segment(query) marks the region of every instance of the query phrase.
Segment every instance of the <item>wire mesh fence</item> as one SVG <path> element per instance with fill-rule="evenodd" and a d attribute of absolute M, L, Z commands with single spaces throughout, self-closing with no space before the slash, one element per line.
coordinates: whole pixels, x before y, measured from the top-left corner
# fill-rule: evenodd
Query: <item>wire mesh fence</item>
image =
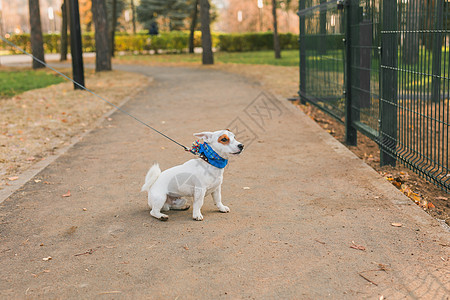
<path fill-rule="evenodd" d="M 396 1 L 368 0 L 326 1 L 322 0 L 300 0 L 300 98 L 321 108 L 346 125 L 346 139 L 349 144 L 356 144 L 356 130 L 377 141 L 381 150 L 380 163 L 393 165 L 399 161 L 445 190 L 450 191 L 449 139 L 450 111 L 449 103 L 450 85 L 450 0 L 400 0 Z"/>

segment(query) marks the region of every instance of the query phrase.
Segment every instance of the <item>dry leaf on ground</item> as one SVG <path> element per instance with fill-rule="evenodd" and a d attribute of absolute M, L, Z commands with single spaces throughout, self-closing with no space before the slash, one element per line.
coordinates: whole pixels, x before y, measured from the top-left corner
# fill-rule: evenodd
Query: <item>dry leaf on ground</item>
<path fill-rule="evenodd" d="M 352 241 L 352 245 L 349 247 L 351 248 L 363 251 L 367 250 L 366 249 L 365 247 L 361 245 L 357 245 L 354 241 Z"/>

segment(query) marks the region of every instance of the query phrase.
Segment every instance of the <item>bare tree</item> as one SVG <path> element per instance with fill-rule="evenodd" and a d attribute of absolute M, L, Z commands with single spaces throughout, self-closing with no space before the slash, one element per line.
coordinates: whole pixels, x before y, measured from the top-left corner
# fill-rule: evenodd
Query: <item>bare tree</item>
<path fill-rule="evenodd" d="M 136 22 L 135 9 L 134 0 L 131 0 L 131 4 L 132 18 L 132 26 L 133 34 L 136 34 Z"/>
<path fill-rule="evenodd" d="M 68 9 L 67 0 L 64 0 L 62 5 L 61 7 L 62 19 L 61 32 L 60 53 L 60 61 L 64 61 L 67 60 L 68 46 L 68 14 Z"/>
<path fill-rule="evenodd" d="M 415 64 L 419 59 L 419 35 L 417 32 L 420 27 L 420 21 L 421 9 L 425 9 L 424 8 L 422 1 L 417 0 L 415 1 L 410 1 L 406 3 L 402 3 L 402 5 L 407 5 L 407 9 L 406 28 L 404 35 L 402 51 L 402 59 L 404 63 L 411 64 Z"/>
<path fill-rule="evenodd" d="M 194 0 L 193 3 L 193 11 L 191 19 L 190 31 L 189 42 L 189 53 L 194 53 L 194 37 L 195 29 L 197 25 L 198 7 L 199 0 Z"/>
<path fill-rule="evenodd" d="M 279 38 L 278 34 L 277 17 L 277 5 L 276 0 L 272 0 L 272 5 L 273 25 L 273 38 L 274 46 L 275 58 L 277 59 L 281 58 L 281 52 Z"/>
<path fill-rule="evenodd" d="M 202 43 L 203 52 L 202 57 L 202 64 L 213 64 L 214 62 L 213 54 L 212 49 L 212 42 L 210 28 L 210 5 L 208 0 L 200 0 L 200 17 L 201 21 Z"/>
<path fill-rule="evenodd" d="M 117 23 L 117 0 L 112 0 L 112 18 L 111 35 L 110 39 L 111 47 L 110 45 L 111 56 L 114 57 L 115 55 L 115 34 Z"/>
<path fill-rule="evenodd" d="M 30 23 L 31 33 L 30 38 L 31 44 L 31 48 L 33 56 L 42 61 L 45 62 L 44 54 L 43 39 L 41 25 L 40 13 L 39 0 L 29 0 L 29 9 Z M 32 69 L 44 68 L 45 66 L 39 62 L 33 59 L 32 64 Z"/>
<path fill-rule="evenodd" d="M 107 17 L 105 0 L 92 0 L 92 10 L 94 22 L 95 30 L 96 56 L 96 72 L 111 70 L 111 53 L 109 48 L 108 31 L 108 24 Z"/>

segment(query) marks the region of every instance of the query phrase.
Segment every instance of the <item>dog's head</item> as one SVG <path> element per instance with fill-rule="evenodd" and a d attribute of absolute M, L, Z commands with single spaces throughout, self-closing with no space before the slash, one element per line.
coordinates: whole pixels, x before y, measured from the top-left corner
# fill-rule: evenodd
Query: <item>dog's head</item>
<path fill-rule="evenodd" d="M 202 140 L 210 145 L 214 151 L 218 154 L 223 158 L 227 159 L 231 155 L 238 155 L 243 151 L 244 145 L 235 139 L 235 135 L 228 130 L 220 130 L 213 132 L 207 132 L 195 133 L 194 136 Z"/>

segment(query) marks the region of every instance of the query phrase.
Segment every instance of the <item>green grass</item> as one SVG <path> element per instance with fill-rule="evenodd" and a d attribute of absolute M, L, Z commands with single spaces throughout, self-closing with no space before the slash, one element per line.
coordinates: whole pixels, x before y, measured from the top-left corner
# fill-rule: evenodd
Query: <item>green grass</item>
<path fill-rule="evenodd" d="M 29 90 L 40 88 L 59 83 L 64 81 L 64 79 L 57 75 L 48 73 L 43 70 L 36 71 L 32 70 L 0 70 L 0 98 L 4 98 L 11 97 Z"/>
<path fill-rule="evenodd" d="M 286 50 L 281 53 L 282 59 L 274 59 L 274 51 L 263 51 L 241 52 L 218 52 L 214 54 L 215 62 L 224 63 L 249 64 L 274 65 L 281 66 L 298 66 L 299 62 L 299 54 L 298 50 Z M 200 54 L 159 54 L 155 55 L 128 55 L 119 57 L 119 59 L 132 61 L 135 60 L 142 60 L 151 62 L 170 63 L 201 63 L 202 55 Z"/>

